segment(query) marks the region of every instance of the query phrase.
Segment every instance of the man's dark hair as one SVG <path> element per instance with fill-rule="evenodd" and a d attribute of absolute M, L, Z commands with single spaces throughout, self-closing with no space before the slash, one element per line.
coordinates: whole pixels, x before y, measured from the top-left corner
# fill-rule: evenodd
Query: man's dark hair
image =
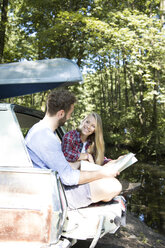
<path fill-rule="evenodd" d="M 59 89 L 61 90 L 56 90 L 51 92 L 48 96 L 47 102 L 47 106 L 46 110 L 49 114 L 51 116 L 55 115 L 59 110 L 64 110 L 66 114 L 70 109 L 72 104 L 74 104 L 76 102 L 76 98 L 73 93 L 69 92 L 70 91 Z"/>

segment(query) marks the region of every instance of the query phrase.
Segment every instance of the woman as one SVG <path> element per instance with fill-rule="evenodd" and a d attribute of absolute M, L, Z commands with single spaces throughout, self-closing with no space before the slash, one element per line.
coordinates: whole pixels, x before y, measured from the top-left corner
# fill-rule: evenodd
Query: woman
<path fill-rule="evenodd" d="M 104 142 L 103 135 L 102 122 L 100 116 L 96 113 L 89 113 L 91 114 L 87 115 L 76 130 L 72 130 L 65 134 L 62 141 L 62 149 L 65 156 L 68 161 L 72 163 L 77 161 L 86 160 L 97 164 L 102 165 L 109 161 L 110 159 L 105 158 L 104 155 Z"/>

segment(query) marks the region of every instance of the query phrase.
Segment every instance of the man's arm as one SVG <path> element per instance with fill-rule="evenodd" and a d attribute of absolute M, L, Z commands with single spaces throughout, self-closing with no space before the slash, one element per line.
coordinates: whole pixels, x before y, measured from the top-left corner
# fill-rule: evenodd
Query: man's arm
<path fill-rule="evenodd" d="M 35 167 L 42 168 L 50 169 L 54 171 L 57 171 L 63 184 L 71 186 L 73 185 L 77 185 L 79 181 L 79 177 L 80 171 L 78 170 L 73 170 L 65 158 L 63 153 L 61 149 L 61 145 L 55 134 L 48 128 L 42 127 L 44 128 L 37 129 L 31 137 L 31 135 L 27 136 L 26 141 L 26 145 L 32 161 L 35 166 Z"/>
<path fill-rule="evenodd" d="M 94 171 L 80 171 L 80 175 L 78 184 L 82 184 L 91 182 L 97 180 L 104 178 L 109 178 L 107 177 L 113 178 L 117 176 L 118 174 L 119 176 L 119 172 L 114 169 L 113 169 L 109 166 L 105 165 L 107 166 L 102 166 L 100 170 Z"/>

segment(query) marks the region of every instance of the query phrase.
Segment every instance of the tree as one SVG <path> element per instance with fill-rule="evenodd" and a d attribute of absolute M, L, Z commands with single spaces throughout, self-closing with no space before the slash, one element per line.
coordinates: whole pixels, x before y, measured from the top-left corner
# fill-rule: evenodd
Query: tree
<path fill-rule="evenodd" d="M 1 15 L 0 30 L 0 63 L 4 62 L 3 61 L 3 56 L 5 43 L 6 33 L 6 29 L 8 18 L 7 20 L 8 4 L 8 0 L 4 0 L 1 2 L 0 11 Z"/>
<path fill-rule="evenodd" d="M 9 62 L 24 59 L 30 60 L 59 57 L 64 57 L 75 60 L 82 69 L 86 67 L 85 84 L 70 88 L 79 96 L 79 104 L 76 108 L 75 120 L 72 122 L 76 125 L 79 121 L 87 112 L 96 111 L 102 116 L 104 126 L 104 130 L 107 142 L 117 145 L 121 144 L 129 146 L 138 151 L 151 155 L 157 153 L 162 146 L 164 117 L 163 113 L 165 85 L 164 87 L 165 44 L 164 31 L 161 20 L 162 12 L 159 11 L 160 1 L 145 0 L 113 1 L 101 0 L 95 1 L 91 0 L 81 1 L 66 0 L 68 1 L 50 0 L 46 1 L 42 0 L 15 0 L 8 3 L 8 18 L 5 27 L 5 42 L 3 50 L 3 62 Z M 28 105 L 36 103 L 39 109 L 47 92 L 42 95 L 38 94 L 21 100 L 23 103 Z M 123 133 L 127 128 L 127 134 Z"/>

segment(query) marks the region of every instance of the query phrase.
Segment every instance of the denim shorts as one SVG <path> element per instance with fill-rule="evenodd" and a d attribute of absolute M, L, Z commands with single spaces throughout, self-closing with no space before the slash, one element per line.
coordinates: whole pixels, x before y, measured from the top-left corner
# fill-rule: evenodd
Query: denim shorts
<path fill-rule="evenodd" d="M 68 205 L 69 209 L 76 209 L 88 206 L 92 203 L 91 196 L 90 187 L 88 183 L 86 184 L 79 185 L 73 186 L 65 186 L 64 184 L 64 189 Z"/>

